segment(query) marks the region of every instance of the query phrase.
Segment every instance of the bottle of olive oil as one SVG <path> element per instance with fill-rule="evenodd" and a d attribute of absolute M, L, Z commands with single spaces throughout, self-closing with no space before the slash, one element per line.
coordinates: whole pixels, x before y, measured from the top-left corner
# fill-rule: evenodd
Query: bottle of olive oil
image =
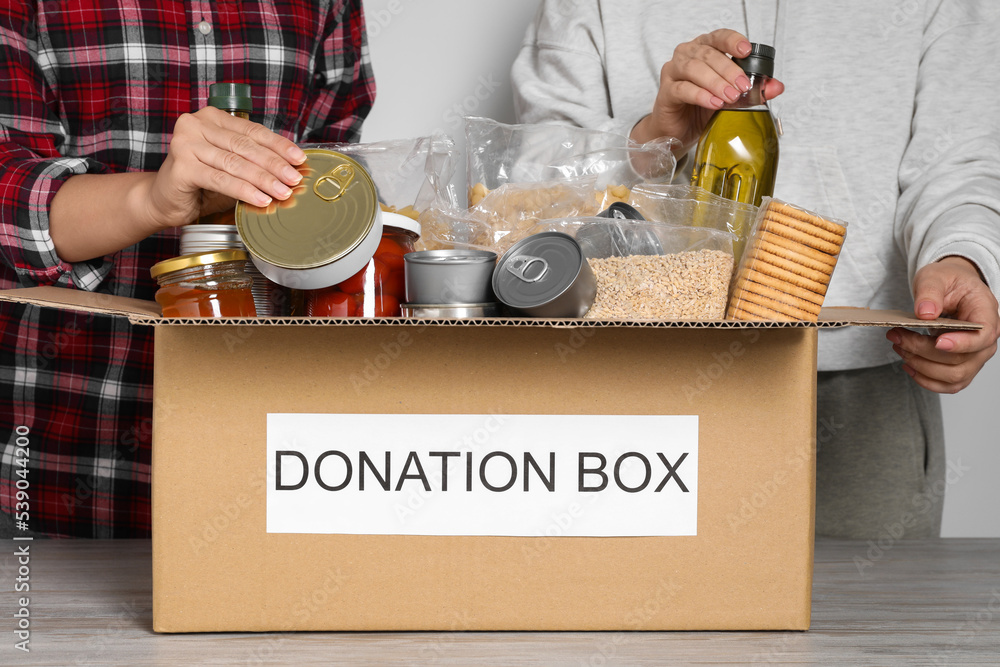
<path fill-rule="evenodd" d="M 225 82 L 225 83 L 212 83 L 209 88 L 208 106 L 212 106 L 227 112 L 233 116 L 248 120 L 253 109 L 251 93 L 251 86 L 247 84 Z M 235 225 L 234 209 L 228 210 L 202 216 L 191 224 L 212 224 Z"/>
<path fill-rule="evenodd" d="M 729 199 L 759 206 L 763 197 L 772 195 L 778 161 L 778 134 L 763 92 L 764 85 L 773 76 L 775 49 L 765 44 L 753 44 L 751 52 L 746 58 L 733 60 L 744 70 L 752 86 L 734 102 L 726 104 L 713 115 L 700 138 L 696 153 L 692 178 L 692 183 Z"/>
<path fill-rule="evenodd" d="M 251 86 L 247 84 L 225 82 L 211 84 L 209 90 L 208 105 L 224 110 L 232 115 L 245 119 L 249 119 L 253 109 Z"/>
<path fill-rule="evenodd" d="M 746 58 L 733 59 L 744 71 L 752 86 L 734 102 L 726 104 L 713 115 L 702 134 L 697 147 L 692 175 L 692 184 L 732 200 L 759 206 L 763 197 L 773 195 L 778 159 L 778 133 L 763 91 L 766 82 L 773 76 L 775 48 L 764 44 L 752 44 L 751 52 Z M 738 245 L 736 256 L 737 262 L 742 252 L 742 240 Z M 742 238 L 745 230 L 732 230 Z"/>

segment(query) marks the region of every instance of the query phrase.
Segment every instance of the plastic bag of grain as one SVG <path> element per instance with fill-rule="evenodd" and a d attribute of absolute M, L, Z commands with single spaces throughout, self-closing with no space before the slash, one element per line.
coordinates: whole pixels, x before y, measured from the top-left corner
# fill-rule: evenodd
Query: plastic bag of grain
<path fill-rule="evenodd" d="M 597 280 L 597 294 L 594 304 L 585 316 L 589 319 L 632 320 L 724 320 L 730 282 L 734 268 L 733 249 L 734 235 L 726 231 L 637 220 L 592 217 L 549 220 L 535 226 L 531 232 L 558 231 L 574 237 L 579 243 Z"/>

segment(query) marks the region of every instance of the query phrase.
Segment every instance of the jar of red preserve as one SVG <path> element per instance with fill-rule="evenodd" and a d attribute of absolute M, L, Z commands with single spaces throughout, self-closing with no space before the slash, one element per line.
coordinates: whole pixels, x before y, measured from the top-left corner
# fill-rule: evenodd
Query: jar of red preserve
<path fill-rule="evenodd" d="M 345 281 L 331 287 L 308 291 L 306 297 L 306 315 L 312 317 L 397 317 L 401 315 L 401 303 L 405 300 L 404 255 L 414 251 L 414 246 L 420 235 L 420 226 L 418 222 L 404 215 L 383 212 L 383 230 L 380 242 L 373 257 L 365 267 Z"/>
<path fill-rule="evenodd" d="M 164 317 L 257 317 L 252 290 L 252 279 L 244 271 L 248 254 L 240 250 L 225 250 L 214 252 L 184 255 L 157 263 L 150 270 L 151 276 L 158 281 L 159 288 L 154 297 L 160 305 Z"/>

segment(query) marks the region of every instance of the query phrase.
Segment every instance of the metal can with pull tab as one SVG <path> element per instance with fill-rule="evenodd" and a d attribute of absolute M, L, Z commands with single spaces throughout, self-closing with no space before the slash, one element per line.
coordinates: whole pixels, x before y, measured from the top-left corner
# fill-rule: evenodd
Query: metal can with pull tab
<path fill-rule="evenodd" d="M 374 255 L 382 236 L 382 218 L 374 182 L 366 170 L 355 160 L 334 150 L 305 148 L 306 160 L 298 168 L 303 177 L 287 201 L 275 200 L 265 208 L 239 202 L 236 208 L 236 223 L 239 234 L 254 264 L 264 276 L 283 286 L 298 289 L 319 289 L 343 282 L 364 268 Z"/>
<path fill-rule="evenodd" d="M 572 236 L 559 232 L 544 232 L 527 237 L 516 243 L 501 257 L 493 273 L 492 283 L 497 299 L 517 313 L 534 317 L 559 318 L 582 318 L 593 304 L 596 296 L 596 280 L 579 244 Z"/>

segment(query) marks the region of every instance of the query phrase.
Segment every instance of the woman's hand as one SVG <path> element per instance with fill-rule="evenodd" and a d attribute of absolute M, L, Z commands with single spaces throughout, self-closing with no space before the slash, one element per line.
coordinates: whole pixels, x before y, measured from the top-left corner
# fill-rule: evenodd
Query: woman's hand
<path fill-rule="evenodd" d="M 206 107 L 192 114 L 184 114 L 177 119 L 167 157 L 148 189 L 146 214 L 159 227 L 177 226 L 191 222 L 201 215 L 228 209 L 238 200 L 264 207 L 274 199 L 284 200 L 291 196 L 291 186 L 298 184 L 302 176 L 295 166 L 305 161 L 305 153 L 291 141 L 256 123 L 236 117 L 213 107 Z"/>
<path fill-rule="evenodd" d="M 675 137 L 682 143 L 679 152 L 685 152 L 696 143 L 712 114 L 726 103 L 734 101 L 750 88 L 750 82 L 744 71 L 729 57 L 744 57 L 750 53 L 751 44 L 743 35 L 733 30 L 719 29 L 677 46 L 672 59 L 664 64 L 661 69 L 659 88 L 651 113 L 638 122 L 630 134 L 633 139 L 642 143 L 664 136 Z M 765 98 L 770 99 L 782 93 L 785 85 L 771 78 L 764 91 Z"/>
<path fill-rule="evenodd" d="M 178 118 L 166 159 L 157 172 L 137 172 L 110 174 L 82 174 L 67 179 L 56 192 L 49 211 L 49 233 L 57 253 L 64 262 L 76 262 L 108 255 L 130 246 L 163 229 L 191 223 L 202 215 L 229 209 L 239 200 L 266 207 L 273 199 L 286 200 L 303 176 L 294 166 L 304 163 L 305 153 L 289 140 L 256 123 L 235 117 L 212 106 Z"/>
<path fill-rule="evenodd" d="M 894 328 L 887 332 L 887 337 L 893 344 L 893 349 L 904 361 L 903 369 L 922 387 L 940 393 L 954 393 L 968 386 L 984 365 L 995 354 L 1000 333 L 1000 318 L 997 301 L 973 264 L 962 257 L 950 256 L 921 268 L 914 278 L 915 310 L 919 319 L 933 319 L 945 314 L 964 321 L 979 323 L 984 327 L 977 331 L 956 331 L 935 335 L 924 335 L 902 328 Z"/>

